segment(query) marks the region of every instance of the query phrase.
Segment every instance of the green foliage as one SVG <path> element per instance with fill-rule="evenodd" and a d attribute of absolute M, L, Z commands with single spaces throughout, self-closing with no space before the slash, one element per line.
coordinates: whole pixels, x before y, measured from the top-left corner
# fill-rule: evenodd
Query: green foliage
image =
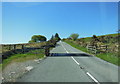
<path fill-rule="evenodd" d="M 93 35 L 93 38 L 97 38 L 97 36 L 95 35 Z"/>
<path fill-rule="evenodd" d="M 31 41 L 30 39 L 29 43 L 36 42 L 46 41 L 47 40 L 45 36 L 39 35 L 34 35 L 31 37 Z"/>
<path fill-rule="evenodd" d="M 57 42 L 61 40 L 61 38 L 60 38 L 58 33 L 56 33 L 54 37 L 53 34 L 50 40 L 50 42 L 55 44 Z"/>
<path fill-rule="evenodd" d="M 53 34 L 50 40 L 54 40 L 54 37 Z"/>
<path fill-rule="evenodd" d="M 55 39 L 57 42 L 61 40 L 61 39 L 58 34 L 57 32 L 55 35 Z"/>
<path fill-rule="evenodd" d="M 79 36 L 79 34 L 75 33 L 73 34 L 71 34 L 70 37 L 71 38 L 75 41 Z"/>
<path fill-rule="evenodd" d="M 35 42 L 35 40 L 30 40 L 29 43 L 31 43 Z"/>

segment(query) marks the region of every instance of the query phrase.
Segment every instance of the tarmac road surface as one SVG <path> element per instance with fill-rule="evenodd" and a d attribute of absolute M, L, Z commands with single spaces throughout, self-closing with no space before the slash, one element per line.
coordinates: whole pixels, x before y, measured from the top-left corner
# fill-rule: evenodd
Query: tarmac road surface
<path fill-rule="evenodd" d="M 94 82 L 98 84 L 101 82 L 118 82 L 118 68 L 117 66 L 102 60 L 94 56 L 91 56 L 77 49 L 76 49 L 64 42 L 58 42 L 56 47 L 51 50 L 50 52 L 53 53 L 52 56 L 50 56 L 45 59 L 39 64 L 31 71 L 23 76 L 19 79 L 18 78 L 17 82 Z"/>

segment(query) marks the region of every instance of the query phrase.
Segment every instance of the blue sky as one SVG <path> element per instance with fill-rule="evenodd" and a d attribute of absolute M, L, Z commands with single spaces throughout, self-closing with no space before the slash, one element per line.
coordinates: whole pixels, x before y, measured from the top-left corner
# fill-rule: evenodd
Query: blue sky
<path fill-rule="evenodd" d="M 56 34 L 54 33 L 59 33 L 60 37 L 63 38 L 69 37 L 69 35 L 73 33 L 77 33 L 81 36 L 78 37 L 89 37 L 95 34 L 95 35 L 99 35 L 116 33 L 116 32 L 118 29 L 118 3 L 116 2 L 71 2 L 36 2 L 4 2 L 2 5 L 2 42 L 5 43 L 25 43 L 29 41 L 32 35 L 43 35 L 50 39 L 52 35 Z"/>

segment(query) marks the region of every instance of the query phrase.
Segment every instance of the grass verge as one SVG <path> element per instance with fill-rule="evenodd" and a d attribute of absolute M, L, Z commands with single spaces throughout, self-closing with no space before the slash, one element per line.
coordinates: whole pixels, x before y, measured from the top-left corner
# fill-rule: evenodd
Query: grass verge
<path fill-rule="evenodd" d="M 0 65 L 0 69 L 2 65 L 2 69 L 3 69 L 9 64 L 13 62 L 23 62 L 27 60 L 38 59 L 39 58 L 43 58 L 44 56 L 44 50 L 43 49 L 39 49 L 37 50 L 33 50 L 23 54 L 16 54 L 11 56 L 3 61 L 4 62 Z"/>
<path fill-rule="evenodd" d="M 116 65 L 120 66 L 120 62 L 119 64 L 120 60 L 120 57 L 116 56 L 116 54 L 114 53 L 98 53 L 100 54 L 96 54 L 95 56 L 106 61 Z M 84 52 L 94 55 L 94 54 L 91 53 L 87 51 L 87 48 L 81 46 L 70 41 L 63 41 L 67 43 L 73 47 L 74 47 Z"/>

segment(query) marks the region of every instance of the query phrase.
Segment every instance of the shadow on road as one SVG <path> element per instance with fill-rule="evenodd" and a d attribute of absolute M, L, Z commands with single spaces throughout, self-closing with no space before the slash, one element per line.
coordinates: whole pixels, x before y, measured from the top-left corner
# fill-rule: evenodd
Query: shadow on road
<path fill-rule="evenodd" d="M 50 56 L 53 57 L 61 57 L 72 56 L 76 56 L 79 57 L 77 56 L 82 57 L 91 57 L 93 56 L 83 53 L 50 53 Z"/>

